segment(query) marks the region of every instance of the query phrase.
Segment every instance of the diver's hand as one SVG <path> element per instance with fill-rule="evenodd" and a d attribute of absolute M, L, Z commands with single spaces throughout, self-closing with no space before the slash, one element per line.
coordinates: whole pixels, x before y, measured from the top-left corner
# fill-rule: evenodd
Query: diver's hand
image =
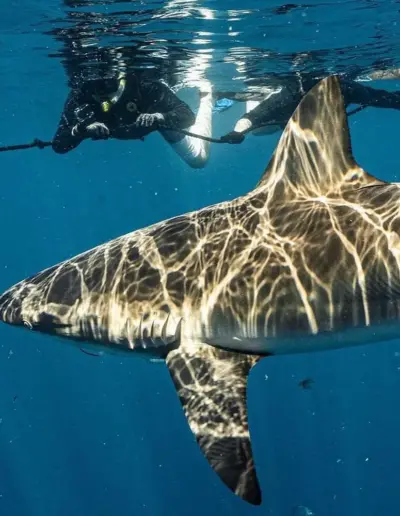
<path fill-rule="evenodd" d="M 92 139 L 105 139 L 109 136 L 110 132 L 109 128 L 103 123 L 99 122 L 94 122 L 86 127 L 86 131 Z"/>
<path fill-rule="evenodd" d="M 136 126 L 149 127 L 165 121 L 164 115 L 161 113 L 144 113 L 139 115 L 135 123 Z"/>
<path fill-rule="evenodd" d="M 220 138 L 220 141 L 224 143 L 237 144 L 239 144 L 243 142 L 245 138 L 244 134 L 241 133 L 236 131 L 231 131 L 231 132 L 227 134 Z"/>

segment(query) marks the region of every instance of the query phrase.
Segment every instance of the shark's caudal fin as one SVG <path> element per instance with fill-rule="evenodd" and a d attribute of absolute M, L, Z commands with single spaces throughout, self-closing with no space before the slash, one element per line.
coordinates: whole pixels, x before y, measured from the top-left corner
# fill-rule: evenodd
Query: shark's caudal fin
<path fill-rule="evenodd" d="M 192 348 L 182 346 L 168 355 L 167 364 L 192 431 L 196 437 L 198 443 L 213 469 L 230 489 L 247 502 L 257 505 L 261 504 L 261 494 L 255 470 L 248 427 L 246 394 L 247 390 L 247 380 L 251 367 L 257 362 L 257 358 L 220 350 L 196 343 Z"/>
<path fill-rule="evenodd" d="M 330 76 L 317 84 L 304 96 L 288 123 L 270 162 L 257 186 L 266 186 L 269 191 L 280 196 L 317 196 L 339 191 L 344 188 L 383 183 L 367 173 L 357 165 L 352 155 L 351 142 L 344 102 L 340 86 L 339 76 Z"/>

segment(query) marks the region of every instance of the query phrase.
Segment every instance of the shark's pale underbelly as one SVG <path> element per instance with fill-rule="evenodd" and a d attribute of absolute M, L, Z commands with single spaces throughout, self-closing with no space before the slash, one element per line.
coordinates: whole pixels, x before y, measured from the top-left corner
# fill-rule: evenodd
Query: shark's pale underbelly
<path fill-rule="evenodd" d="M 331 350 L 393 340 L 400 337 L 400 322 L 396 321 L 389 321 L 383 323 L 370 326 L 362 326 L 342 329 L 338 331 L 323 331 L 315 334 L 309 333 L 287 332 L 286 335 L 265 337 L 261 336 L 257 337 L 230 336 L 226 335 L 208 337 L 203 339 L 207 344 L 217 347 L 250 354 L 270 355 L 302 353 Z"/>

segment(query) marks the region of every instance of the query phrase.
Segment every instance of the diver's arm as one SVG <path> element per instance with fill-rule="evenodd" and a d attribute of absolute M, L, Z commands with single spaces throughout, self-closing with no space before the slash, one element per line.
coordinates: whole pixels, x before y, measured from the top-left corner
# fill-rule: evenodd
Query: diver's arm
<path fill-rule="evenodd" d="M 267 99 L 262 102 L 256 107 L 243 115 L 236 125 L 235 130 L 239 132 L 247 132 L 252 129 L 277 121 L 274 120 L 276 111 L 275 107 L 274 102 Z"/>
<path fill-rule="evenodd" d="M 175 93 L 170 90 L 167 86 L 159 82 L 153 82 L 155 83 L 147 84 L 144 93 L 149 108 L 149 112 L 158 113 L 163 116 L 163 121 L 158 123 L 161 126 L 165 126 L 169 128 L 183 129 L 189 127 L 195 123 L 195 115 L 187 104 L 178 98 Z"/>
<path fill-rule="evenodd" d="M 295 110 L 298 100 L 298 95 L 294 95 L 286 87 L 270 96 L 253 109 L 249 111 L 238 120 L 235 125 L 234 130 L 223 136 L 220 141 L 231 143 L 240 143 L 244 140 L 244 136 L 248 133 L 259 129 L 264 128 L 265 133 L 271 133 L 284 128 L 287 121 Z"/>
<path fill-rule="evenodd" d="M 263 127 L 271 126 L 284 128 L 296 108 L 303 95 L 296 89 L 286 87 L 282 87 L 281 90 L 275 92 L 250 111 L 245 114 L 237 123 L 235 130 L 242 132 L 248 132 Z"/>
<path fill-rule="evenodd" d="M 61 154 L 69 152 L 78 146 L 84 139 L 88 137 L 87 130 L 87 126 L 95 121 L 95 116 L 90 106 L 86 101 L 85 97 L 80 90 L 72 90 L 69 95 L 65 104 L 57 130 L 52 142 L 52 147 L 55 152 Z"/>
<path fill-rule="evenodd" d="M 233 130 L 220 138 L 221 141 L 227 143 L 238 144 L 243 142 L 245 135 L 260 126 L 261 120 L 265 119 L 264 112 L 261 116 L 259 112 L 254 113 L 256 108 L 244 114 L 238 121 L 237 121 Z"/>

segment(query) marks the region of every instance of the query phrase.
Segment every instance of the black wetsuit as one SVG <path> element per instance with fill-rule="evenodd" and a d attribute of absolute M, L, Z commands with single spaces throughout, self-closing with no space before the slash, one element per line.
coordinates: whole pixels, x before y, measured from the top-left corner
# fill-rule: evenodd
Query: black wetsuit
<path fill-rule="evenodd" d="M 163 127 L 182 129 L 190 127 L 195 121 L 195 115 L 187 104 L 179 99 L 167 86 L 160 82 L 141 79 L 136 75 L 131 74 L 126 77 L 126 86 L 118 102 L 112 105 L 107 112 L 102 111 L 101 102 L 93 98 L 103 86 L 105 81 L 88 81 L 79 88 L 71 91 L 67 99 L 52 145 L 55 152 L 60 153 L 66 153 L 78 146 L 85 139 L 93 137 L 86 129 L 90 124 L 97 123 L 105 124 L 109 130 L 109 137 L 120 139 L 141 139 L 150 133 Z M 164 118 L 161 124 L 154 124 L 149 127 L 135 124 L 138 116 L 145 113 L 161 113 Z M 118 88 L 118 81 L 114 80 L 110 93 Z"/>
<path fill-rule="evenodd" d="M 267 99 L 261 102 L 257 107 L 245 114 L 242 118 L 251 121 L 251 126 L 244 133 L 266 126 L 278 126 L 283 129 L 297 107 L 303 96 L 327 74 L 305 74 L 299 75 L 293 74 L 289 76 L 272 75 L 267 77 L 266 85 L 274 89 L 281 88 L 279 92 L 274 93 Z M 400 109 L 400 92 L 391 92 L 370 87 L 342 76 L 341 81 L 341 87 L 346 107 L 351 104 L 374 107 Z M 242 139 L 237 132 L 233 131 L 223 138 L 235 140 L 235 136 L 239 137 L 237 141 L 239 143 Z M 239 93 L 230 97 L 237 100 L 251 100 L 248 96 Z M 229 93 L 225 92 L 224 96 L 229 97 Z"/>

